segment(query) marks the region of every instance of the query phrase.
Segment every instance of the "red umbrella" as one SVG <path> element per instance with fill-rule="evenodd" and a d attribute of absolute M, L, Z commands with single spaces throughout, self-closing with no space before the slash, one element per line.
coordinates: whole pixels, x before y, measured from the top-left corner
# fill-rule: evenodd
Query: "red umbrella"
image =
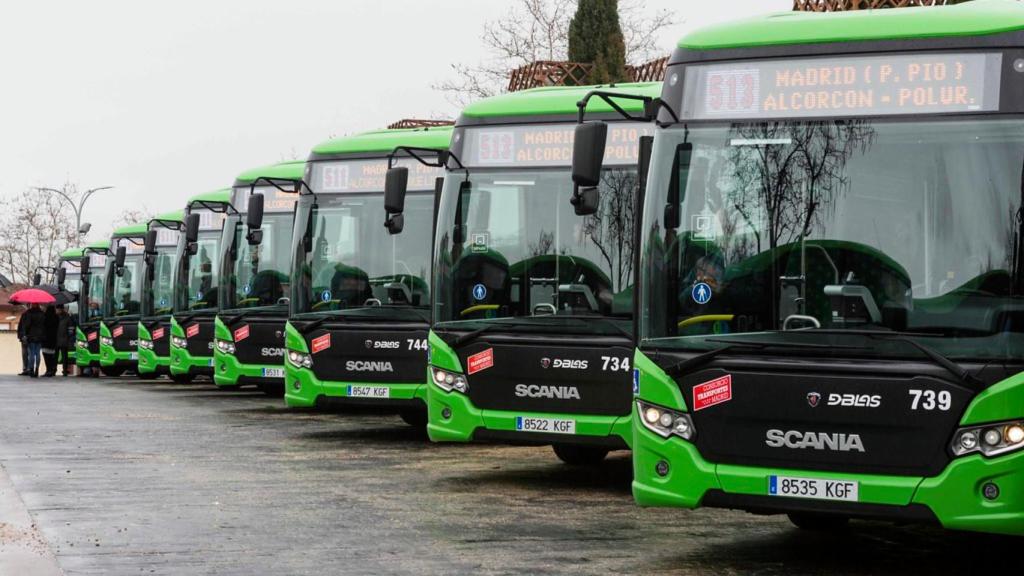
<path fill-rule="evenodd" d="M 55 297 L 47 292 L 36 288 L 29 288 L 20 290 L 12 294 L 9 300 L 9 304 L 22 304 L 26 305 L 35 304 L 51 304 L 55 302 Z"/>

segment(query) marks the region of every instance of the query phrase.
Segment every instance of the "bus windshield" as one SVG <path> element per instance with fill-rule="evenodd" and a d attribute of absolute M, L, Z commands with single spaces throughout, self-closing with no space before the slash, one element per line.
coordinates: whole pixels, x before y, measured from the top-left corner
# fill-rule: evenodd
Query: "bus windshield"
<path fill-rule="evenodd" d="M 863 337 L 865 331 L 890 332 L 912 338 L 951 357 L 967 359 L 1024 359 L 1021 339 L 1010 335 L 1024 331 L 1020 250 L 1022 244 L 1021 211 L 1024 122 L 1018 119 L 971 118 L 907 121 L 850 120 L 702 125 L 661 131 L 655 145 L 643 219 L 641 342 L 648 345 L 702 350 L 724 346 L 741 333 L 765 341 L 815 339 L 815 332 L 839 339 Z M 869 346 L 878 355 L 907 355 L 907 348 L 888 340 Z"/>
<path fill-rule="evenodd" d="M 81 277 L 80 268 L 66 261 L 62 261 L 60 266 L 66 270 L 64 282 L 64 289 L 69 292 L 78 293 L 81 288 Z M 72 317 L 77 318 L 78 310 L 78 301 L 67 304 L 67 308 L 69 313 Z M 85 295 L 80 295 L 81 300 Z"/>
<path fill-rule="evenodd" d="M 178 296 L 175 306 L 176 312 L 195 311 L 213 309 L 217 308 L 218 284 L 218 271 L 215 261 L 218 256 L 221 234 L 219 230 L 200 231 L 196 244 L 196 251 L 194 255 L 187 256 L 188 264 L 184 278 L 178 279 Z"/>
<path fill-rule="evenodd" d="M 560 325 L 590 332 L 597 330 L 621 333 L 622 328 L 608 327 L 608 322 L 579 322 L 578 317 L 609 318 L 628 327 L 632 312 L 634 198 L 637 186 L 636 165 L 605 169 L 600 186 L 600 208 L 594 216 L 577 216 L 570 202 L 573 189 L 568 167 L 524 169 L 472 169 L 468 179 L 455 172 L 447 177 L 439 215 L 435 261 L 435 323 L 474 330 L 494 319 L 517 317 L 529 319 L 515 324 Z"/>
<path fill-rule="evenodd" d="M 263 218 L 261 243 L 254 246 L 249 244 L 246 237 L 247 229 L 243 221 L 235 225 L 233 242 L 237 249 L 237 257 L 233 264 L 234 292 L 230 295 L 234 301 L 225 306 L 231 308 L 251 308 L 278 305 L 289 295 L 290 277 L 290 251 L 293 215 L 289 213 L 266 213 Z"/>
<path fill-rule="evenodd" d="M 143 314 L 148 315 L 166 315 L 171 313 L 173 300 L 173 277 L 177 254 L 177 248 L 173 246 L 158 246 L 153 257 L 152 274 L 145 279 L 145 288 Z"/>
<path fill-rule="evenodd" d="M 108 271 L 112 275 L 108 283 L 111 289 L 105 304 L 106 312 L 103 317 L 116 317 L 140 314 L 141 308 L 142 276 L 142 254 L 134 254 L 126 257 L 124 267 L 119 275 L 113 270 Z"/>
<path fill-rule="evenodd" d="M 404 230 L 399 234 L 390 234 L 383 224 L 385 214 L 383 194 L 320 194 L 315 205 L 303 206 L 300 235 L 308 240 L 301 244 L 309 250 L 295 264 L 297 282 L 293 312 L 299 314 L 341 311 L 362 316 L 428 320 L 428 313 L 409 311 L 409 307 L 429 311 L 429 267 L 434 205 L 434 193 L 410 192 L 406 197 L 404 211 Z"/>

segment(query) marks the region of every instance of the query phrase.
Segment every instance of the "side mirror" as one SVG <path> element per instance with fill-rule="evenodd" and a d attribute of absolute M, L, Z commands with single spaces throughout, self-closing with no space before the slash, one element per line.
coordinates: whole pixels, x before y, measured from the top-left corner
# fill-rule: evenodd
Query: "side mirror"
<path fill-rule="evenodd" d="M 391 235 L 400 234 L 404 228 L 404 204 L 407 191 L 409 171 L 407 167 L 394 167 L 388 169 L 386 175 L 384 200 L 386 215 L 385 226 Z"/>
<path fill-rule="evenodd" d="M 247 229 L 254 230 L 261 228 L 264 214 L 264 195 L 261 193 L 254 193 L 249 197 L 247 209 Z"/>
<path fill-rule="evenodd" d="M 84 277 L 88 275 L 90 268 L 90 260 L 89 256 L 85 256 L 80 259 L 80 274 Z"/>
<path fill-rule="evenodd" d="M 185 240 L 187 244 L 192 244 L 198 241 L 200 220 L 200 215 L 197 213 L 191 213 L 186 217 L 185 226 Z"/>
<path fill-rule="evenodd" d="M 577 216 L 586 216 L 595 214 L 598 210 L 600 205 L 600 196 L 598 188 L 594 187 L 577 189 L 571 201 Z"/>
<path fill-rule="evenodd" d="M 469 195 L 472 191 L 472 184 L 468 179 L 460 183 L 459 190 L 459 208 L 453 231 L 452 238 L 453 245 L 460 245 L 466 241 L 466 226 L 465 222 L 467 218 Z"/>
<path fill-rule="evenodd" d="M 156 248 L 157 230 L 153 229 L 148 230 L 144 240 L 144 252 L 147 256 L 156 255 Z"/>
<path fill-rule="evenodd" d="M 575 129 L 572 165 L 572 178 L 575 185 L 582 188 L 599 186 L 607 136 L 607 123 L 600 121 L 578 124 Z"/>
<path fill-rule="evenodd" d="M 41 273 L 37 272 L 33 274 L 32 282 L 33 286 L 39 286 L 41 283 Z"/>
<path fill-rule="evenodd" d="M 117 248 L 115 259 L 115 267 L 119 270 L 123 268 L 125 264 L 126 254 L 126 246 L 122 245 Z"/>
<path fill-rule="evenodd" d="M 67 270 L 62 267 L 58 268 L 56 276 L 56 283 L 59 288 L 63 289 L 65 283 Z"/>

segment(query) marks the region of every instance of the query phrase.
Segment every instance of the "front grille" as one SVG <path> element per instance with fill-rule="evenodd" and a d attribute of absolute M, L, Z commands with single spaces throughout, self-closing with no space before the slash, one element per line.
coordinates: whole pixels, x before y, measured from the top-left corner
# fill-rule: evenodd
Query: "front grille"
<path fill-rule="evenodd" d="M 282 318 L 272 319 L 262 319 L 249 321 L 244 320 L 232 326 L 230 331 L 234 334 L 238 330 L 246 326 L 249 328 L 249 335 L 242 340 L 235 342 L 236 349 L 235 356 L 242 364 L 253 364 L 274 365 L 283 364 L 284 358 L 284 338 L 283 334 L 286 320 Z"/>
<path fill-rule="evenodd" d="M 370 328 L 355 329 L 343 327 L 316 330 L 305 337 L 309 351 L 319 350 L 313 354 L 313 372 L 319 380 L 342 382 L 394 383 L 426 382 L 427 358 L 426 344 L 428 332 L 425 326 L 407 330 L 390 330 L 386 331 Z"/>

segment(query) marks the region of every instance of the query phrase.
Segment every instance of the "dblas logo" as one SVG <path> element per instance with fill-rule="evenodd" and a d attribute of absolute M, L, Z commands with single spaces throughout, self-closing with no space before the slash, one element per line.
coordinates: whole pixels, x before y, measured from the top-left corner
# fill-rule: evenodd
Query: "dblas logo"
<path fill-rule="evenodd" d="M 786 431 L 771 429 L 766 432 L 766 445 L 775 448 L 779 448 L 825 450 L 841 452 L 865 452 L 864 446 L 861 437 L 857 434 L 813 432 L 804 432 L 792 430 Z"/>
<path fill-rule="evenodd" d="M 580 395 L 576 386 L 557 386 L 537 385 L 517 384 L 515 390 L 515 396 L 520 397 L 576 400 L 580 400 Z"/>
<path fill-rule="evenodd" d="M 557 358 L 553 359 L 545 357 L 540 360 L 542 368 L 546 369 L 550 368 L 559 369 L 566 369 L 587 370 L 589 362 L 587 360 L 571 359 L 561 359 Z"/>

